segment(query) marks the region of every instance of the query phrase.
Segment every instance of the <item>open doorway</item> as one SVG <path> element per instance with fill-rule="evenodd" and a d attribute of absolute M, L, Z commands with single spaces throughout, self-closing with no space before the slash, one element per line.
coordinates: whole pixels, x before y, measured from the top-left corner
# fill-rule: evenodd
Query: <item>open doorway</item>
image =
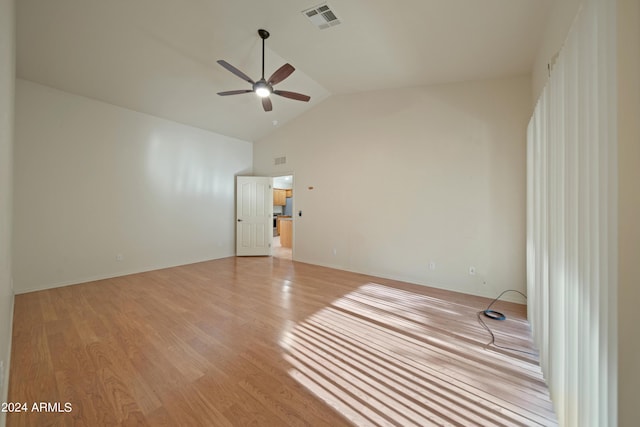
<path fill-rule="evenodd" d="M 277 176 L 273 177 L 273 214 L 274 218 L 273 243 L 273 256 L 279 258 L 292 259 L 293 245 L 293 205 L 295 196 L 293 190 L 293 174 Z"/>

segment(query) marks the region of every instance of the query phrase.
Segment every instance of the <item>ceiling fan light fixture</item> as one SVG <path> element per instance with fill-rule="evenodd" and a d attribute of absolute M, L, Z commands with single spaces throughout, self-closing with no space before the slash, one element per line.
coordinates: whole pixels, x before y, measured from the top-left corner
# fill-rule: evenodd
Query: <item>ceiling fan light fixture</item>
<path fill-rule="evenodd" d="M 271 93 L 272 92 L 267 83 L 263 82 L 257 82 L 254 86 L 254 91 L 260 98 L 268 97 Z"/>
<path fill-rule="evenodd" d="M 306 102 L 310 100 L 310 96 L 294 92 L 279 90 L 274 90 L 273 86 L 281 82 L 291 75 L 296 70 L 293 66 L 287 63 L 278 68 L 267 80 L 264 75 L 264 70 L 265 62 L 264 58 L 265 48 L 265 41 L 269 36 L 269 32 L 263 29 L 259 29 L 258 33 L 262 41 L 262 75 L 260 79 L 254 82 L 250 77 L 232 65 L 223 60 L 218 60 L 217 63 L 238 77 L 252 85 L 251 89 L 217 92 L 221 96 L 235 95 L 253 92 L 261 98 L 262 105 L 265 112 L 272 112 L 272 103 L 269 97 L 272 94 L 291 99 Z"/>

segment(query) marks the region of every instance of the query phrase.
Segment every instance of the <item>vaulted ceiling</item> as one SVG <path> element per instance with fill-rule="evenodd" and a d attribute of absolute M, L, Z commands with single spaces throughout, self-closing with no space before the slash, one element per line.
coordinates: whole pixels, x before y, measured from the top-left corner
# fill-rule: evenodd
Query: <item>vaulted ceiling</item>
<path fill-rule="evenodd" d="M 21 0 L 17 2 L 17 76 L 69 92 L 249 141 L 255 141 L 333 95 L 374 90 L 523 75 L 530 72 L 547 16 L 551 0 L 327 0 L 341 23 L 327 29 L 318 29 L 301 12 L 321 2 L 316 0 Z M 254 93 L 220 98 L 216 92 L 244 88 L 250 86 L 217 64 L 215 60 L 224 59 L 255 79 L 260 77 L 261 41 L 257 34 L 259 28 L 266 28 L 272 34 L 267 43 L 265 75 L 269 75 L 284 63 L 291 63 L 297 70 L 276 88 L 309 94 L 312 100 L 308 103 L 272 96 L 273 112 L 265 113 Z"/>

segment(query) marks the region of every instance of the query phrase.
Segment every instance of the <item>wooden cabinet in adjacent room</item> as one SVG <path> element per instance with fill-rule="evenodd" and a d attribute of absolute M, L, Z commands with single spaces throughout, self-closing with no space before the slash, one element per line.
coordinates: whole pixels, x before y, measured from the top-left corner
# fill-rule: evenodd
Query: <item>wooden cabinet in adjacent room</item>
<path fill-rule="evenodd" d="M 285 206 L 286 204 L 286 191 L 288 190 L 280 189 L 273 189 L 273 205 L 276 206 Z"/>
<path fill-rule="evenodd" d="M 279 215 L 277 218 L 276 225 L 276 235 L 280 235 L 281 221 L 281 219 L 286 218 L 290 219 L 292 217 L 290 216 Z"/>
<path fill-rule="evenodd" d="M 281 246 L 287 248 L 292 248 L 292 238 L 293 228 L 292 230 L 293 224 L 292 220 L 289 216 L 289 218 L 282 218 L 280 226 L 280 238 Z"/>

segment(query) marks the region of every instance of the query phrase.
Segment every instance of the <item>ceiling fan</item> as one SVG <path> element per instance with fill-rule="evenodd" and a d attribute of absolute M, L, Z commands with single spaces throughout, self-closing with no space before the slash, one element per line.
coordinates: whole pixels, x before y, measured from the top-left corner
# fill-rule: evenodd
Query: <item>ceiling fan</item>
<path fill-rule="evenodd" d="M 300 101 L 308 102 L 311 98 L 306 95 L 294 92 L 280 90 L 276 90 L 272 87 L 282 81 L 292 74 L 295 68 L 289 64 L 285 64 L 275 71 L 267 81 L 264 76 L 264 70 L 265 64 L 264 57 L 265 41 L 270 35 L 268 31 L 263 29 L 259 29 L 258 33 L 262 40 L 262 74 L 261 79 L 256 82 L 254 81 L 244 73 L 235 67 L 223 60 L 219 60 L 216 62 L 234 74 L 252 85 L 252 89 L 227 91 L 217 93 L 222 96 L 234 95 L 255 92 L 262 100 L 262 105 L 265 111 L 267 112 L 272 110 L 272 104 L 269 95 L 274 94 L 287 98 Z"/>

